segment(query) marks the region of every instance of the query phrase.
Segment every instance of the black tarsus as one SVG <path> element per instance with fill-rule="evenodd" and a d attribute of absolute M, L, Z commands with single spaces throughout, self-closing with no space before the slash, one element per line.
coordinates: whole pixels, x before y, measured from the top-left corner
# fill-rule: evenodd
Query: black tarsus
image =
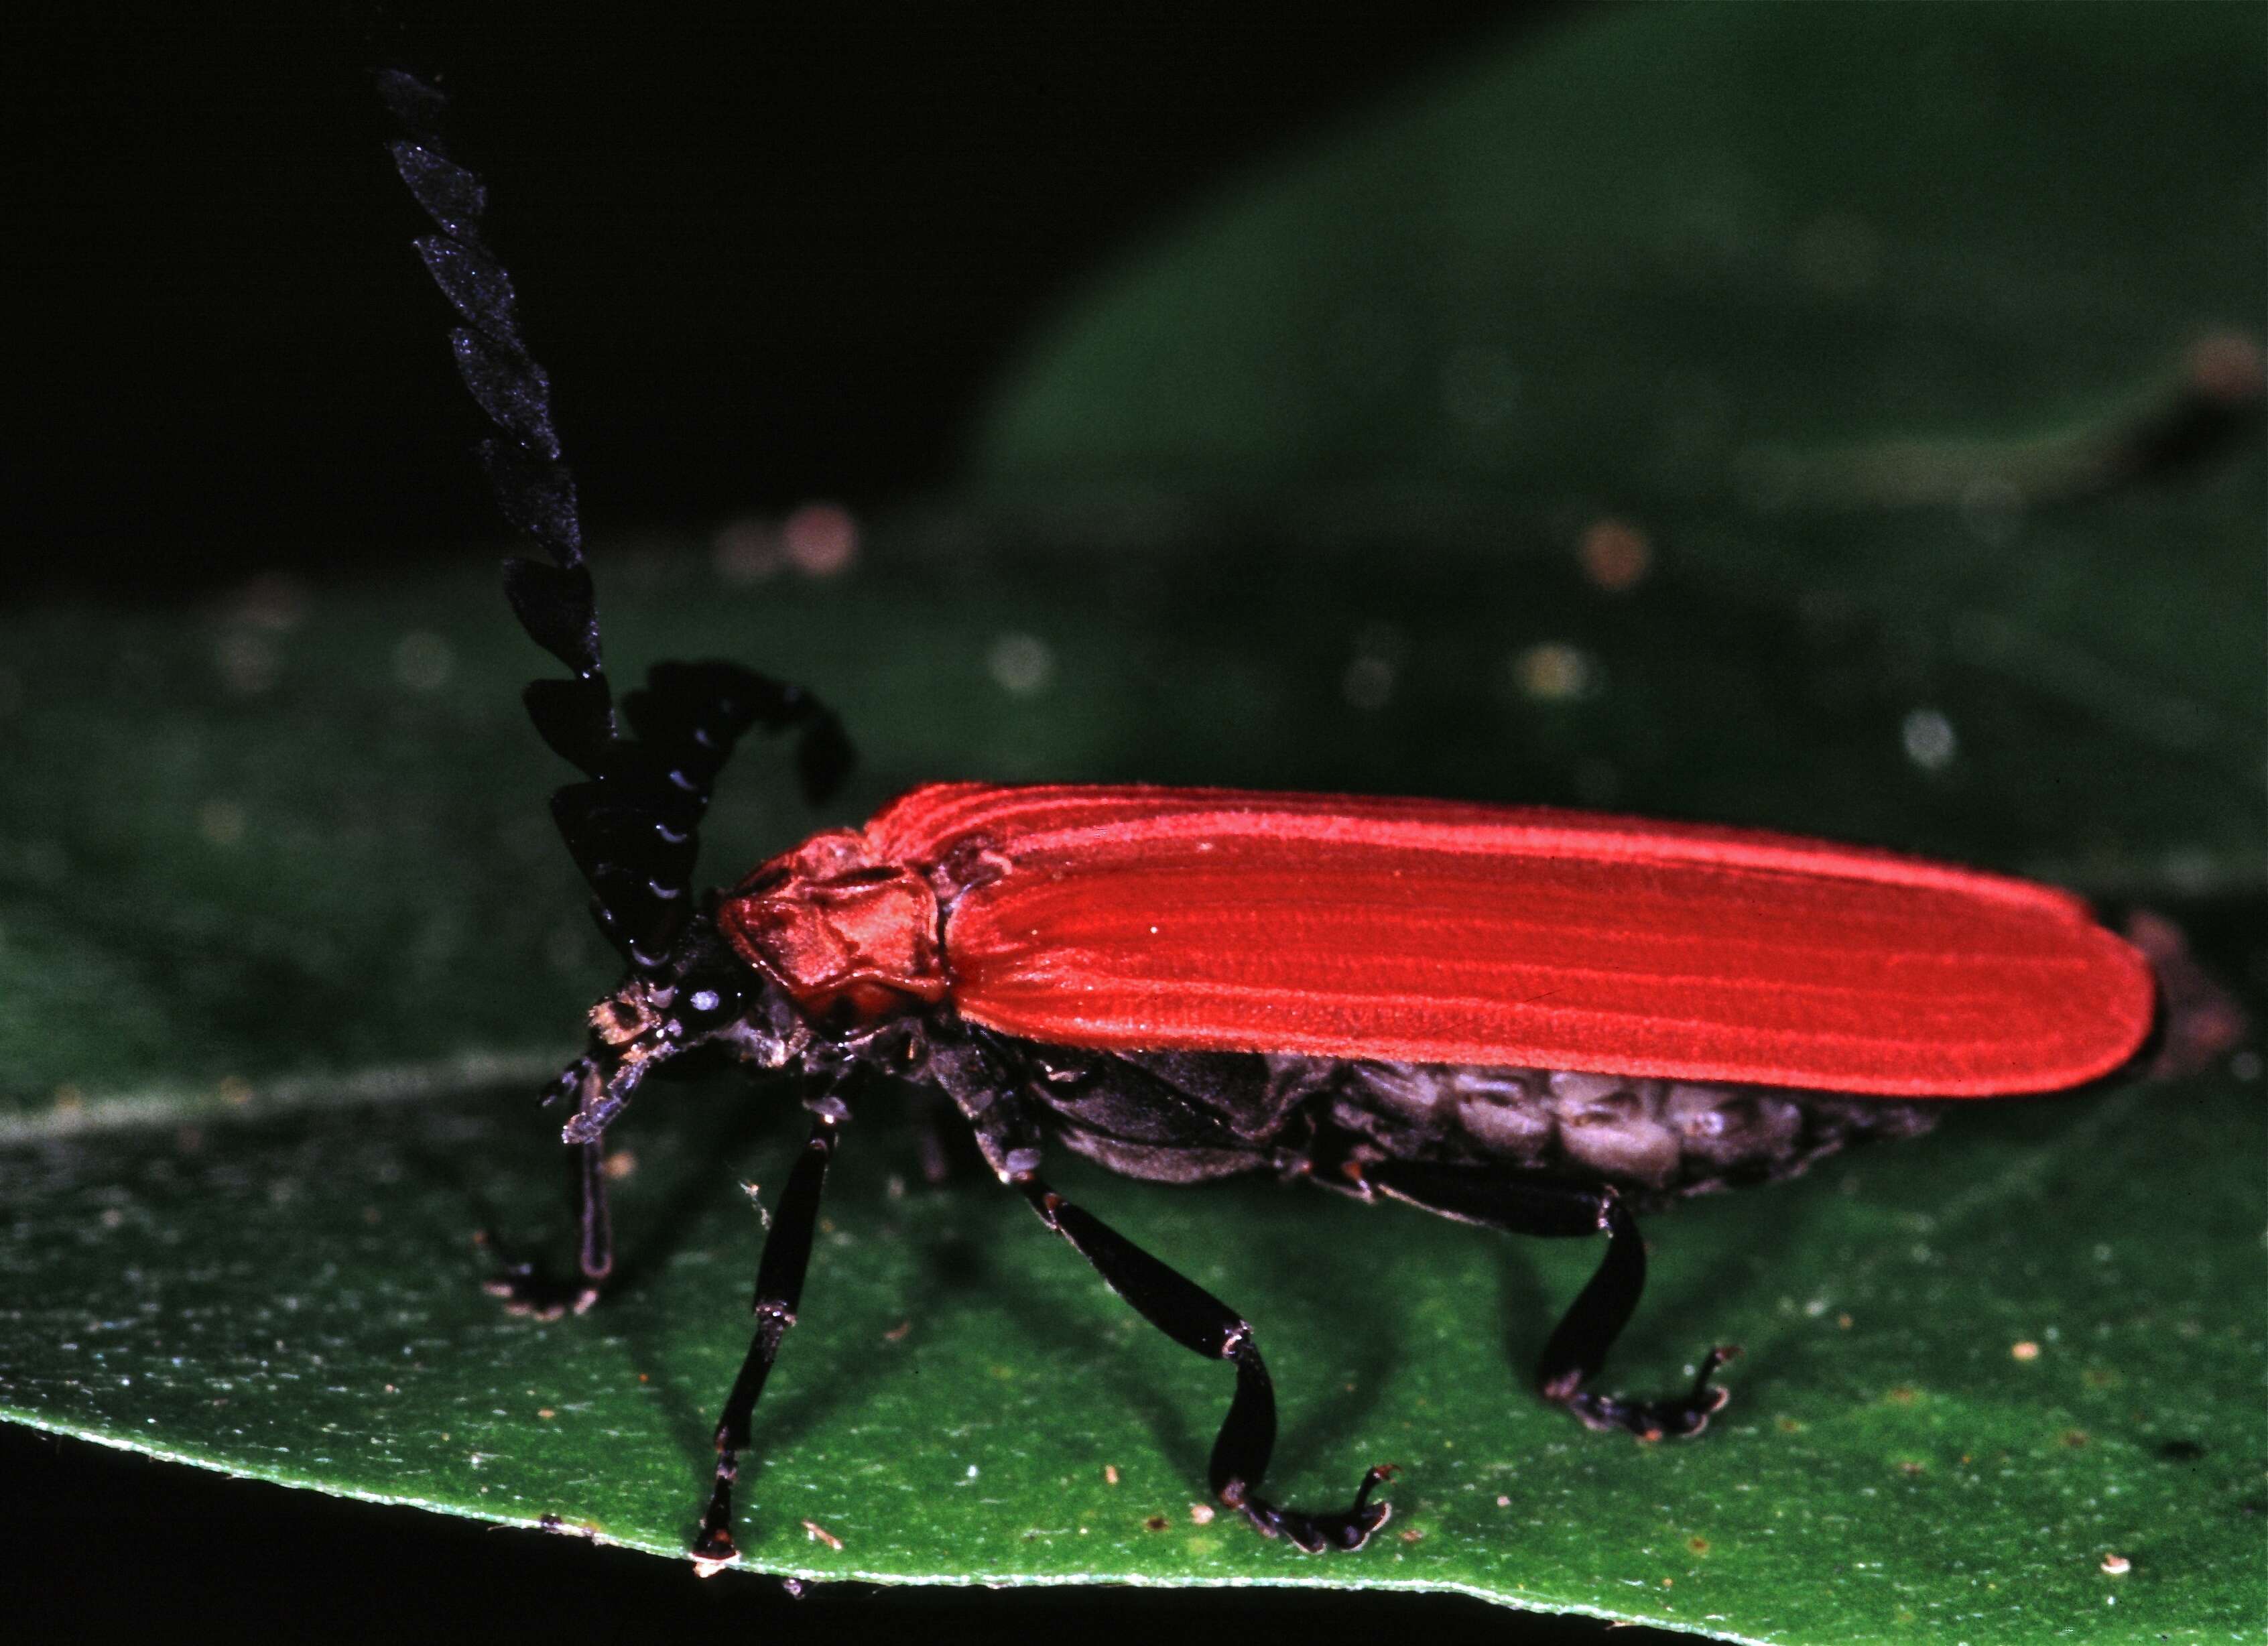
<path fill-rule="evenodd" d="M 1515 1233 L 1546 1238 L 1607 1234 L 1608 1246 L 1598 1268 L 1552 1332 L 1540 1359 L 1535 1381 L 1543 1399 L 1564 1406 L 1590 1429 L 1624 1430 L 1647 1440 L 1697 1434 L 1728 1400 L 1728 1392 L 1711 1382 L 1715 1370 L 1740 1352 L 1734 1348 L 1713 1347 L 1704 1357 L 1690 1389 L 1681 1396 L 1637 1400 L 1596 1392 L 1584 1386 L 1601 1373 L 1609 1350 L 1634 1313 L 1643 1292 L 1646 1271 L 1644 1243 L 1633 1216 L 1616 1190 L 1476 1167 L 1388 1160 L 1362 1165 L 1359 1185 L 1445 1216 Z"/>
<path fill-rule="evenodd" d="M 1388 1503 L 1371 1501 L 1374 1489 L 1395 1473 L 1394 1466 L 1373 1466 L 1365 1473 L 1350 1509 L 1320 1515 L 1279 1507 L 1261 1495 L 1260 1489 L 1273 1449 L 1278 1426 L 1273 1387 L 1249 1324 L 1219 1299 L 1120 1235 L 1084 1209 L 1058 1197 L 1034 1173 L 1026 1171 L 1012 1179 L 1049 1229 L 1061 1235 L 1093 1266 L 1109 1287 L 1172 1341 L 1206 1358 L 1229 1361 L 1236 1367 L 1236 1390 L 1211 1456 L 1210 1478 L 1214 1494 L 1267 1536 L 1283 1535 L 1305 1552 L 1359 1549 L 1390 1515 Z"/>
<path fill-rule="evenodd" d="M 711 1496 L 690 1552 L 696 1561 L 710 1566 L 731 1561 L 738 1554 L 732 1532 L 738 1455 L 748 1446 L 753 1413 L 788 1328 L 794 1324 L 814 1237 L 825 1175 L 836 1145 L 838 1121 L 832 1113 L 821 1113 L 788 1179 L 763 1246 L 752 1305 L 756 1322 L 755 1334 L 725 1406 L 714 1435 L 718 1459 Z"/>
<path fill-rule="evenodd" d="M 503 515 L 547 557 L 507 559 L 503 576 L 508 600 L 528 636 L 570 669 L 572 678 L 536 680 L 524 694 L 530 716 L 547 745 L 589 778 L 553 796 L 553 816 L 594 895 L 593 914 L 602 931 L 637 970 L 661 967 L 690 918 L 698 827 L 720 768 L 749 728 L 799 732 L 799 773 L 806 796 L 815 804 L 829 796 L 850 769 L 853 751 L 838 718 L 805 690 L 725 662 L 660 665 L 617 712 L 604 666 L 594 591 L 585 562 L 576 489 L 556 430 L 549 379 L 525 347 L 512 279 L 481 238 L 488 198 L 479 177 L 451 158 L 442 129 L 447 99 L 436 87 L 407 73 L 387 70 L 376 77 L 380 95 L 409 136 L 390 144 L 398 172 L 438 231 L 414 242 L 431 277 L 463 321 L 451 332 L 452 350 L 468 391 L 498 431 L 478 448 Z"/>

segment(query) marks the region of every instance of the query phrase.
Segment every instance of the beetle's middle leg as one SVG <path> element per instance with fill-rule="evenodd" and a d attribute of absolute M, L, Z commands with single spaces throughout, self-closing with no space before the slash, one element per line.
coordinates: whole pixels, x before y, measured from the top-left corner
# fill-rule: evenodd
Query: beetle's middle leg
<path fill-rule="evenodd" d="M 1378 1191 L 1437 1214 L 1515 1233 L 1543 1237 L 1607 1235 L 1608 1246 L 1597 1270 L 1553 1331 L 1538 1363 L 1537 1385 L 1544 1400 L 1561 1405 L 1594 1429 L 1624 1429 L 1646 1440 L 1697 1434 L 1728 1400 L 1728 1391 L 1712 1383 L 1712 1374 L 1739 1350 L 1719 1346 L 1707 1351 L 1690 1389 L 1683 1395 L 1640 1400 L 1598 1392 L 1585 1386 L 1599 1375 L 1609 1348 L 1636 1311 L 1646 1279 L 1645 1249 L 1635 1219 L 1614 1188 L 1567 1183 L 1483 1168 L 1386 1160 L 1360 1165 L 1357 1192 Z"/>
<path fill-rule="evenodd" d="M 1388 1503 L 1371 1501 L 1373 1491 L 1394 1472 L 1390 1466 L 1371 1467 L 1364 1476 L 1349 1510 L 1318 1515 L 1281 1507 L 1261 1496 L 1261 1486 L 1277 1435 L 1274 1391 L 1250 1326 L 1226 1304 L 1052 1191 L 1032 1172 L 1023 1170 L 1011 1179 L 1049 1228 L 1064 1237 L 1121 1297 L 1176 1343 L 1199 1355 L 1232 1363 L 1236 1367 L 1236 1392 L 1211 1455 L 1210 1477 L 1214 1494 L 1267 1536 L 1284 1535 L 1303 1551 L 1359 1548 L 1389 1516 Z"/>

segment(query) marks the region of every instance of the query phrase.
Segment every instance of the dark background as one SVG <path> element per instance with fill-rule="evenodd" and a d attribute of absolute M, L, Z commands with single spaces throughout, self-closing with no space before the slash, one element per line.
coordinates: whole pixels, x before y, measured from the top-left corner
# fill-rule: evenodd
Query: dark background
<path fill-rule="evenodd" d="M 763 5 L 736 26 L 697 25 L 518 2 L 461 9 L 469 24 L 388 7 L 378 19 L 326 7 L 96 11 L 11 7 L 0 32 L 4 55 L 11 350 L 0 448 L 9 506 L 6 584 L 16 596 L 58 586 L 170 596 L 280 565 L 315 576 L 382 555 L 500 535 L 467 449 L 480 428 L 446 360 L 443 310 L 408 245 L 422 224 L 379 147 L 393 133 L 365 80 L 372 60 L 437 71 L 456 96 L 455 146 L 491 183 L 491 241 L 519 279 L 530 342 L 559 386 L 560 421 L 595 530 L 704 529 L 733 511 L 828 497 L 881 504 L 949 481 L 964 421 L 1021 340 L 1111 259 L 1248 163 L 1344 120 L 1381 92 L 1512 26 L 1550 27 L 1569 5 L 1454 4 L 1294 14 L 1261 4 L 1079 6 Z"/>
<path fill-rule="evenodd" d="M 467 449 L 482 430 L 446 359 L 446 314 L 407 244 L 421 225 L 379 146 L 391 134 L 365 77 L 382 60 L 441 73 L 458 100 L 455 146 L 491 183 L 491 239 L 518 276 L 530 342 L 560 385 L 561 423 L 597 531 L 703 530 L 733 513 L 827 497 L 880 505 L 949 485 L 965 421 L 1021 340 L 1114 257 L 1251 161 L 1330 127 L 1394 86 L 1511 27 L 1552 27 L 1572 6 L 1456 4 L 1339 14 L 1259 6 L 766 6 L 736 26 L 655 25 L 535 4 L 482 5 L 469 26 L 401 11 L 11 8 L 0 27 L 0 119 L 6 122 L 8 393 L 0 399 L 0 599 L 195 599 L 270 569 L 319 581 L 410 555 L 492 555 L 501 533 Z M 941 1640 L 1115 1623 L 1132 1633 L 1334 1637 L 1398 1626 L 1501 1640 L 1595 1641 L 1604 1625 L 1528 1619 L 1447 1596 L 828 1591 L 798 1602 L 755 1577 L 696 1584 L 682 1567 L 627 1553 L 254 1485 L 0 1425 L 0 1569 L 16 1639 L 313 1625 L 328 1637 L 615 1637 L 910 1632 Z"/>

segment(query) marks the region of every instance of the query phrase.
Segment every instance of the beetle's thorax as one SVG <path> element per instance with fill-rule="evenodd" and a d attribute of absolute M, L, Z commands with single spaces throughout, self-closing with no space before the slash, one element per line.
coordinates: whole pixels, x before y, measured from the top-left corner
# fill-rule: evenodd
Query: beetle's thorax
<path fill-rule="evenodd" d="M 717 926 L 740 959 L 778 985 L 807 1017 L 863 1022 L 939 1003 L 947 992 L 937 895 L 926 878 L 908 865 L 879 860 L 865 835 L 854 829 L 825 831 L 755 871 L 721 900 L 716 913 Z"/>

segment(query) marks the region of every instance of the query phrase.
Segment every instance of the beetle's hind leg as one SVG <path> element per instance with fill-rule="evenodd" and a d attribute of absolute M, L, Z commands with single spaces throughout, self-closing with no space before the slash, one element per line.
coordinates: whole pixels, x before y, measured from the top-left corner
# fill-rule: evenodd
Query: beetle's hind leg
<path fill-rule="evenodd" d="M 1646 1274 L 1645 1246 L 1633 1216 L 1613 1190 L 1597 1191 L 1609 1246 L 1598 1268 L 1549 1338 L 1536 1372 L 1539 1391 L 1547 1400 L 1564 1405 L 1586 1425 L 1595 1429 L 1624 1429 L 1646 1440 L 1698 1434 L 1729 1400 L 1729 1391 L 1712 1382 L 1714 1372 L 1739 1352 L 1735 1347 L 1713 1346 L 1704 1355 L 1690 1388 L 1682 1396 L 1640 1400 L 1598 1392 L 1584 1386 L 1599 1374 L 1609 1349 L 1633 1314 L 1643 1290 Z"/>
<path fill-rule="evenodd" d="M 1395 1472 L 1391 1466 L 1373 1466 L 1363 1477 L 1350 1509 L 1336 1513 L 1314 1514 L 1280 1507 L 1261 1495 L 1261 1486 L 1277 1435 L 1277 1415 L 1272 1384 L 1249 1325 L 1226 1304 L 1078 1207 L 1053 1193 L 1035 1173 L 1022 1171 L 1011 1179 L 1047 1225 L 1065 1238 L 1120 1296 L 1175 1342 L 1199 1355 L 1234 1363 L 1236 1391 L 1211 1454 L 1209 1476 L 1216 1495 L 1267 1536 L 1283 1535 L 1303 1551 L 1359 1548 L 1389 1516 L 1389 1504 L 1371 1500 L 1375 1488 Z"/>
<path fill-rule="evenodd" d="M 1539 1363 L 1536 1385 L 1545 1400 L 1565 1407 L 1589 1428 L 1624 1430 L 1648 1441 L 1697 1434 L 1728 1400 L 1728 1392 L 1711 1380 L 1719 1368 L 1740 1351 L 1715 1346 L 1704 1356 L 1691 1387 L 1681 1395 L 1641 1400 L 1599 1392 L 1586 1386 L 1599 1375 L 1609 1348 L 1636 1311 L 1646 1280 L 1646 1249 L 1634 1218 L 1616 1190 L 1468 1167 L 1388 1161 L 1362 1165 L 1359 1184 L 1439 1214 L 1511 1232 L 1543 1237 L 1572 1237 L 1605 1232 L 1609 1244 L 1598 1268 L 1551 1334 Z"/>

